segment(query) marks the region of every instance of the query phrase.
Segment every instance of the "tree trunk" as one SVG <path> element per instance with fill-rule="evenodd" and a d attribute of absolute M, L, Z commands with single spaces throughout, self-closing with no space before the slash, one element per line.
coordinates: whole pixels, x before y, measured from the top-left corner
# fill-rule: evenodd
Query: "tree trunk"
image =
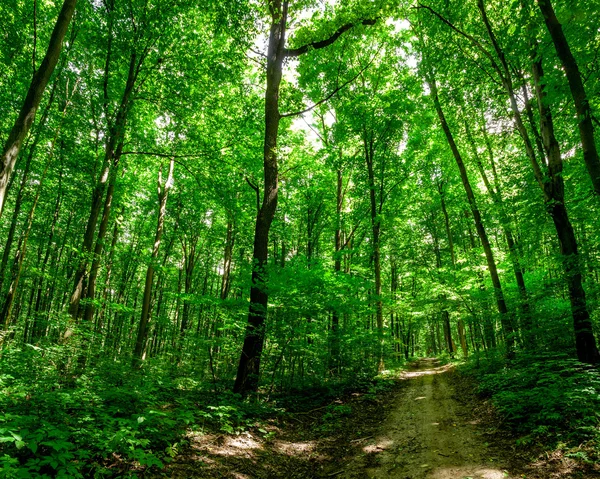
<path fill-rule="evenodd" d="M 459 337 L 461 348 L 463 352 L 463 356 L 464 358 L 468 358 L 468 349 L 465 328 L 464 323 L 462 319 L 459 319 L 458 323 L 457 324 L 457 329 Z"/>
<path fill-rule="evenodd" d="M 231 274 L 233 258 L 233 250 L 235 242 L 235 222 L 232 214 L 228 214 L 227 229 L 225 248 L 224 251 L 224 260 L 223 275 L 221 284 L 220 299 L 222 300 L 226 300 L 229 294 L 231 286 Z"/>
<path fill-rule="evenodd" d="M 249 312 L 246 333 L 233 390 L 236 393 L 246 394 L 257 391 L 260 367 L 260 361 L 264 340 L 264 326 L 267 310 L 268 296 L 265 290 L 268 249 L 268 236 L 277 206 L 278 192 L 278 167 L 276 150 L 279 124 L 281 117 L 279 110 L 279 93 L 285 57 L 297 57 L 313 49 L 325 48 L 335 42 L 341 34 L 353 27 L 353 24 L 345 24 L 326 40 L 310 43 L 298 48 L 289 50 L 285 48 L 285 40 L 289 2 L 285 0 L 267 0 L 271 21 L 267 55 L 265 103 L 265 125 L 263 159 L 264 183 L 263 200 L 256 219 L 253 252 L 253 265 Z M 373 25 L 376 20 L 363 20 L 360 24 Z"/>
<path fill-rule="evenodd" d="M 517 128 L 525 144 L 526 152 L 530 160 L 537 181 L 544 195 L 544 199 L 554 222 L 561 248 L 566 247 L 572 256 L 564 263 L 570 297 L 576 336 L 576 346 L 578 357 L 581 361 L 593 363 L 597 362 L 599 355 L 589 321 L 589 316 L 585 302 L 585 294 L 582 286 L 577 254 L 577 246 L 564 203 L 564 191 L 562 179 L 559 173 L 558 178 L 546 177 L 539 166 L 527 131 L 523 123 L 514 93 L 509 67 L 503 52 L 499 45 L 488 20 L 482 0 L 478 0 L 478 7 L 481 13 L 488 35 L 501 62 L 504 73 L 497 69 L 509 97 Z M 543 88 L 539 85 L 536 90 L 542 123 L 541 129 L 545 129 L 546 138 L 542 137 L 547 156 L 551 153 L 558 156 L 552 160 L 548 157 L 548 175 L 553 175 L 549 170 L 558 171 L 562 168 L 562 162 L 556 139 L 552 140 L 553 132 L 550 109 L 541 100 L 544 96 Z M 533 71 L 539 77 L 537 83 L 542 76 L 541 63 L 534 60 Z M 554 196 L 558 194 L 556 204 Z M 562 255 L 568 258 L 568 253 Z M 531 55 L 536 56 L 535 50 Z M 550 144 L 556 141 L 556 145 Z M 549 165 L 554 162 L 553 167 Z"/>
<path fill-rule="evenodd" d="M 444 222 L 446 233 L 448 240 L 448 244 L 450 252 L 451 259 L 451 263 L 453 267 L 456 263 L 454 244 L 451 230 L 450 225 L 449 216 L 447 210 L 443 188 L 443 186 L 440 182 L 438 185 L 438 191 L 440 195 L 441 208 L 444 218 Z"/>
<path fill-rule="evenodd" d="M 342 169 L 338 168 L 336 173 L 337 177 L 336 198 L 336 214 L 334 264 L 334 271 L 337 276 L 341 273 L 342 254 L 342 238 L 341 221 L 343 205 L 343 176 Z M 331 333 L 330 348 L 331 356 L 330 371 L 335 374 L 339 374 L 340 366 L 340 350 L 339 311 L 333 307 L 331 323 Z"/>
<path fill-rule="evenodd" d="M 591 110 L 577 62 L 573 55 L 560 23 L 557 18 L 550 0 L 536 0 L 542 14 L 567 78 L 577 113 L 577 120 L 583 152 L 583 158 L 592 182 L 596 195 L 600 195 L 600 162 L 594 136 Z"/>
<path fill-rule="evenodd" d="M 508 356 L 512 356 L 514 349 L 514 333 L 511 321 L 505 301 L 503 292 L 491 246 L 481 218 L 462 158 L 446 120 L 439 99 L 435 80 L 432 76 L 428 82 L 430 87 L 435 107 L 443 130 L 458 167 L 473 217 L 478 235 L 480 239 L 486 258 L 489 272 L 494 289 L 494 293 L 498 310 L 500 314 L 503 330 L 505 338 Z"/>
<path fill-rule="evenodd" d="M 94 302 L 95 296 L 96 283 L 101 261 L 101 257 L 104 247 L 104 240 L 108 227 L 117 173 L 117 166 L 122 150 L 123 144 L 119 143 L 113 162 L 112 170 L 105 198 L 104 207 L 95 246 L 94 251 L 85 298 L 89 301 L 86 306 L 84 317 L 86 322 L 92 322 L 95 310 Z"/>
<path fill-rule="evenodd" d="M 133 353 L 132 365 L 136 368 L 139 368 L 144 357 L 145 343 L 150 313 L 150 308 L 152 288 L 154 272 L 154 262 L 157 258 L 164 228 L 164 221 L 166 213 L 166 205 L 169 191 L 173 184 L 173 180 L 174 158 L 171 157 L 167 179 L 163 185 L 162 179 L 162 167 L 159 171 L 158 180 L 158 203 L 159 205 L 156 230 L 151 257 L 146 274 L 142 306 L 142 311 Z"/>
<path fill-rule="evenodd" d="M 45 56 L 39 68 L 34 75 L 19 115 L 5 143 L 0 164 L 0 217 L 2 212 L 9 182 L 23 141 L 34 121 L 36 112 L 47 84 L 56 65 L 62 49 L 62 44 L 76 6 L 77 0 L 65 0 L 62 7 L 53 30 Z"/>
<path fill-rule="evenodd" d="M 265 128 L 263 157 L 264 179 L 264 187 L 262 204 L 257 216 L 254 237 L 252 283 L 250 294 L 250 303 L 246 333 L 233 390 L 234 392 L 244 394 L 257 391 L 261 356 L 264 340 L 264 326 L 267 310 L 268 297 L 265 289 L 269 231 L 276 211 L 278 195 L 278 168 L 276 152 L 280 115 L 278 102 L 285 50 L 285 41 L 288 1 L 273 0 L 268 3 L 271 11 L 271 21 L 267 58 L 267 73 L 265 99 Z"/>
<path fill-rule="evenodd" d="M 455 350 L 455 346 L 452 337 L 452 333 L 450 321 L 450 316 L 447 310 L 443 310 L 442 313 L 444 334 L 446 341 L 447 348 L 448 352 L 452 358 L 454 358 Z"/>
<path fill-rule="evenodd" d="M 496 179 L 496 189 L 492 186 L 484 168 L 475 143 L 470 131 L 469 124 L 465 120 L 465 129 L 467 134 L 467 138 L 472 147 L 473 155 L 485 187 L 493 202 L 497 206 L 500 220 L 507 244 L 515 278 L 521 299 L 523 333 L 526 345 L 531 349 L 535 346 L 535 335 L 533 331 L 533 327 L 528 296 L 523 274 L 523 269 L 520 262 L 517 245 L 515 242 L 508 215 L 506 214 L 504 202 L 498 181 Z M 486 140 L 486 146 L 492 165 L 494 164 L 493 157 L 493 153 L 490 142 Z"/>
<path fill-rule="evenodd" d="M 582 283 L 582 277 L 577 243 L 573 228 L 570 222 L 564 200 L 564 182 L 562 176 L 563 167 L 559 144 L 555 136 L 552 114 L 547 102 L 543 79 L 543 71 L 541 59 L 534 60 L 538 55 L 534 55 L 533 74 L 540 113 L 540 128 L 544 147 L 549 161 L 547 179 L 544 183 L 546 204 L 554 223 L 558 236 L 564 269 L 566 277 L 575 331 L 577 356 L 580 361 L 588 363 L 597 363 L 600 359 L 592 329 L 592 325 L 587 308 L 585 293 Z"/>
<path fill-rule="evenodd" d="M 383 348 L 383 314 L 382 297 L 380 246 L 380 240 L 381 226 L 376 193 L 374 171 L 374 142 L 373 138 L 367 138 L 367 134 L 365 131 L 363 140 L 366 166 L 367 166 L 370 207 L 370 216 L 373 236 L 372 257 L 375 282 L 376 323 L 378 336 L 378 371 L 380 372 L 384 369 Z"/>
<path fill-rule="evenodd" d="M 62 202 L 62 169 L 61 171 L 58 183 L 58 192 L 56 200 L 54 213 L 46 245 L 46 249 L 40 270 L 40 275 L 38 281 L 34 311 L 34 321 L 31 333 L 31 343 L 42 337 L 47 327 L 42 327 L 41 312 L 41 305 L 46 268 L 48 264 L 53 247 L 53 243 Z"/>
<path fill-rule="evenodd" d="M 74 321 L 79 316 L 79 302 L 85 295 L 85 285 L 88 272 L 88 266 L 92 249 L 97 224 L 107 183 L 111 174 L 111 167 L 118 162 L 125 132 L 125 125 L 130 105 L 130 100 L 140 66 L 137 60 L 137 55 L 133 52 L 130 58 L 129 70 L 125 88 L 113 125 L 110 127 L 105 149 L 105 153 L 100 176 L 93 191 L 90 213 L 86 226 L 81 253 L 82 255 L 74 279 L 74 283 L 70 300 L 69 313 Z"/>
<path fill-rule="evenodd" d="M 56 135 L 51 145 L 51 150 L 44 170 L 41 176 L 33 203 L 30 209 L 28 216 L 25 230 L 19 241 L 13 263 L 11 275 L 11 281 L 8 292 L 6 296 L 4 304 L 0 313 L 0 324 L 4 324 L 4 330 L 8 327 L 12 308 L 17 292 L 24 258 L 26 254 L 28 240 L 32 227 L 36 209 L 48 170 L 52 162 L 54 147 L 56 140 Z"/>

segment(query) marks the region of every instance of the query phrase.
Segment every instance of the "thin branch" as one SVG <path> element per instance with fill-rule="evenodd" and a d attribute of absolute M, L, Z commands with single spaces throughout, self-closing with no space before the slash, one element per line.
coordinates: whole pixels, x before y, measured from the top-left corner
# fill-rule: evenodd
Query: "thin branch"
<path fill-rule="evenodd" d="M 346 241 L 341 247 L 339 251 L 343 251 L 347 247 L 349 243 L 352 239 L 355 233 L 362 221 L 362 219 L 359 219 L 358 223 L 355 225 L 351 232 Z"/>
<path fill-rule="evenodd" d="M 488 58 L 492 64 L 495 70 L 499 71 L 499 68 L 490 52 L 473 36 L 463 31 L 457 27 L 451 22 L 442 15 L 429 6 L 419 3 L 418 6 L 412 8 L 419 9 L 425 9 L 434 15 L 441 21 L 448 26 L 453 30 L 461 35 L 466 38 Z"/>
<path fill-rule="evenodd" d="M 170 157 L 179 158 L 193 158 L 206 157 L 210 155 L 205 154 L 186 154 L 176 155 L 169 153 L 169 154 L 157 152 L 148 152 L 130 151 L 120 153 L 123 155 L 137 155 L 150 156 L 163 157 L 172 158 Z"/>
<path fill-rule="evenodd" d="M 249 48 L 250 51 L 266 59 L 267 57 L 268 56 L 259 51 L 252 48 Z"/>
<path fill-rule="evenodd" d="M 280 118 L 284 118 L 302 115 L 312 110 L 318 106 L 326 102 L 348 85 L 356 80 L 373 62 L 376 58 L 377 54 L 373 56 L 373 57 L 365 67 L 360 70 L 357 74 L 347 81 L 340 86 L 335 88 L 333 91 L 324 98 L 311 106 L 302 111 L 282 114 L 281 113 Z"/>
<path fill-rule="evenodd" d="M 467 58 L 480 70 L 489 78 L 491 82 L 501 87 L 502 87 L 502 83 L 497 80 L 487 69 L 480 65 L 478 61 L 462 47 L 459 42 L 454 42 L 457 47 L 463 54 Z"/>
<path fill-rule="evenodd" d="M 259 214 L 260 210 L 260 191 L 258 186 L 251 182 L 249 178 L 246 175 L 245 179 L 248 184 L 256 193 L 256 201 L 257 215 Z"/>
<path fill-rule="evenodd" d="M 262 62 L 258 59 L 246 54 L 246 57 L 250 60 L 254 62 L 260 66 L 263 70 L 266 70 L 266 63 Z"/>
<path fill-rule="evenodd" d="M 320 140 L 323 144 L 323 145 L 327 146 L 327 141 L 323 137 L 313 126 L 309 124 L 303 116 L 302 117 L 302 118 L 305 123 L 313 133 L 315 133 Z"/>
<path fill-rule="evenodd" d="M 373 25 L 377 22 L 377 18 L 373 19 L 365 19 L 357 23 L 346 24 L 342 26 L 330 37 L 324 40 L 310 43 L 295 49 L 285 49 L 284 53 L 286 57 L 296 57 L 308 52 L 310 49 L 320 49 L 328 46 L 332 44 L 345 32 L 357 25 Z"/>

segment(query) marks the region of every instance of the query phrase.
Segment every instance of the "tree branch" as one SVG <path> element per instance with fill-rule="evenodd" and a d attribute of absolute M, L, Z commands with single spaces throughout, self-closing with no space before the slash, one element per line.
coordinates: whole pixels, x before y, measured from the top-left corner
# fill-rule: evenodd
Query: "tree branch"
<path fill-rule="evenodd" d="M 419 3 L 418 6 L 412 8 L 419 9 L 423 9 L 427 10 L 435 16 L 441 21 L 453 30 L 470 41 L 473 45 L 489 59 L 492 65 L 497 72 L 499 69 L 492 55 L 476 38 L 460 29 L 442 15 L 429 6 Z"/>
<path fill-rule="evenodd" d="M 330 37 L 324 40 L 310 43 L 294 49 L 285 49 L 283 54 L 287 57 L 297 57 L 307 52 L 312 49 L 320 49 L 328 46 L 332 44 L 345 32 L 357 25 L 373 25 L 377 22 L 377 18 L 373 19 L 365 19 L 357 23 L 346 24 L 342 26 Z"/>
<path fill-rule="evenodd" d="M 256 193 L 256 201 L 257 215 L 259 214 L 260 210 L 260 191 L 258 186 L 251 182 L 249 178 L 246 175 L 245 179 L 248 184 Z"/>
<path fill-rule="evenodd" d="M 178 155 L 170 154 L 155 152 L 146 152 L 130 151 L 122 152 L 121 155 L 136 155 L 151 156 L 172 158 L 195 158 L 206 157 L 210 155 L 204 154 L 186 154 Z"/>
<path fill-rule="evenodd" d="M 336 87 L 333 91 L 324 98 L 317 102 L 311 106 L 301 111 L 289 113 L 281 114 L 279 118 L 284 118 L 302 115 L 312 110 L 318 106 L 326 102 L 330 99 L 341 90 L 358 78 L 373 62 L 377 55 L 376 53 L 366 66 L 361 69 L 357 74 L 347 81 L 340 86 Z"/>
<path fill-rule="evenodd" d="M 345 242 L 341 247 L 339 251 L 342 251 L 347 248 L 347 247 L 349 243 L 352 239 L 353 238 L 356 231 L 360 225 L 362 221 L 362 219 L 359 219 L 358 223 L 354 226 L 350 234 Z"/>

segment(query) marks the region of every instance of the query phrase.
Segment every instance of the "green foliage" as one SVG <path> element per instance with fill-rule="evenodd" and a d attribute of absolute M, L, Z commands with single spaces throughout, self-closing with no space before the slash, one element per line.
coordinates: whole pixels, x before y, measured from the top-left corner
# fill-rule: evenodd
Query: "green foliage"
<path fill-rule="evenodd" d="M 79 2 L 64 48 L 12 175 L 0 226 L 0 477 L 103 477 L 155 472 L 183 449 L 186 430 L 216 430 L 233 435 L 251 427 L 268 437 L 260 422 L 286 408 L 306 412 L 338 399 L 348 389 L 358 390 L 370 402 L 391 383 L 378 370 L 392 370 L 412 358 L 437 355 L 444 362 L 470 354 L 481 366 L 481 392 L 491 396 L 508 422 L 529 439 L 560 434 L 570 440 L 597 440 L 597 374 L 575 362 L 573 316 L 565 266 L 579 266 L 593 330 L 600 330 L 599 199 L 591 194 L 568 83 L 535 1 L 485 1 L 502 55 L 494 51 L 475 1 L 428 0 L 432 11 L 399 1 L 289 2 L 287 48 L 324 41 L 344 25 L 356 24 L 327 46 L 285 61 L 278 110 L 283 114 L 306 110 L 301 117 L 282 117 L 278 135 L 278 205 L 269 237 L 265 275 L 259 283 L 268 297 L 257 394 L 246 401 L 230 393 L 247 327 L 257 209 L 264 198 L 263 160 L 265 51 L 261 51 L 270 20 L 267 2 L 167 0 L 94 1 Z M 511 114 L 502 76 L 493 67 L 505 58 L 520 108 L 533 106 L 524 122 L 542 166 L 545 152 L 535 141 L 541 122 L 533 91 L 530 41 L 539 43 L 536 57 L 544 62 L 547 98 L 561 149 L 565 199 L 579 254 L 563 259 L 556 229 L 546 204 Z M 0 1 L 0 139 L 5 140 L 50 36 L 60 1 Z M 600 107 L 598 2 L 553 2 L 580 70 L 593 113 Z M 517 362 L 505 363 L 505 332 L 481 239 L 453 157 L 433 108 L 424 73 L 435 74 L 442 105 L 481 213 L 515 333 Z M 153 270 L 143 359 L 139 371 L 130 367 L 149 265 Z M 175 160 L 174 184 L 164 209 L 162 242 L 155 241 L 158 220 L 157 177 L 172 156 Z M 320 428 L 328 432 L 351 413 L 341 404 L 328 407 Z M 79 315 L 68 313 L 78 267 L 85 269 Z M 93 218 L 91 247 L 83 247 L 84 231 Z M 103 183 L 103 160 L 110 161 L 109 184 Z M 376 25 L 358 25 L 364 18 L 377 19 Z M 526 290 L 516 281 L 521 270 Z"/>
<path fill-rule="evenodd" d="M 122 365 L 114 364 L 99 370 L 89 370 L 88 375 L 66 378 L 48 363 L 44 366 L 36 359 L 40 351 L 8 349 L 3 352 L 2 365 L 4 370 L 11 370 L 12 375 L 5 375 L 2 382 L 2 398 L 0 425 L 4 469 L 8 477 L 87 477 L 97 473 L 105 477 L 112 475 L 107 466 L 114 462 L 130 462 L 142 468 L 163 467 L 165 458 L 164 449 L 176 443 L 185 424 L 183 419 L 172 411 L 157 411 L 155 407 L 158 400 L 156 386 L 151 384 L 142 385 L 121 381 L 121 385 L 115 385 L 115 377 L 128 375 Z M 48 361 L 67 361 L 67 357 L 56 351 L 44 351 Z M 21 364 L 34 361 L 35 368 L 23 371 Z"/>
<path fill-rule="evenodd" d="M 181 376 L 173 377 L 170 371 L 154 368 L 150 373 L 132 374 L 129 365 L 108 361 L 88 369 L 85 375 L 74 376 L 58 369 L 53 365 L 68 363 L 70 352 L 67 348 L 5 349 L 0 360 L 0 366 L 4 372 L 0 378 L 0 469 L 6 478 L 35 478 L 122 477 L 127 474 L 135 476 L 147 470 L 163 468 L 187 443 L 185 436 L 187 430 L 217 430 L 228 433 L 237 433 L 260 426 L 262 420 L 281 414 L 283 410 L 263 401 L 248 402 L 230 393 L 215 395 L 203 389 L 206 385 Z M 43 354 L 46 361 L 40 361 Z"/>
<path fill-rule="evenodd" d="M 598 370 L 563 356 L 550 354 L 533 356 L 525 355 L 510 363 L 498 359 L 481 362 L 479 367 L 469 366 L 464 369 L 476 375 L 479 381 L 479 393 L 491 397 L 502 416 L 510 426 L 523 435 L 519 442 L 527 442 L 542 437 L 545 441 L 564 442 L 577 445 L 584 441 L 591 441 L 600 445 L 600 374 Z"/>
<path fill-rule="evenodd" d="M 321 418 L 321 423 L 318 427 L 319 430 L 324 433 L 333 431 L 339 427 L 341 421 L 352 414 L 352 407 L 342 404 L 334 404 L 328 406 L 325 413 Z"/>

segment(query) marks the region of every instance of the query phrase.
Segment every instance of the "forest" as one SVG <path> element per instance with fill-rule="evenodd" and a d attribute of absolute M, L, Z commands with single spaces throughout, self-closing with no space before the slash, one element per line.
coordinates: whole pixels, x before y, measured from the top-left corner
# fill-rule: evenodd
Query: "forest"
<path fill-rule="evenodd" d="M 399 477 L 403 478 L 600 477 L 600 356 L 596 337 L 600 323 L 600 4 L 598 0 L 1 0 L 0 5 L 0 293 L 0 478 L 208 477 Z M 440 452 L 410 469 L 390 457 L 377 432 L 362 423 L 385 418 L 388 404 L 429 397 L 430 387 L 485 407 L 523 463 L 475 469 L 469 449 L 459 464 L 425 442 L 423 448 Z M 256 448 L 233 447 L 216 459 L 194 442 L 217 435 L 223 441 L 261 442 Z M 370 459 L 359 465 L 323 443 L 337 433 L 345 452 L 354 448 Z M 556 463 L 520 472 L 540 454 Z M 286 453 L 276 453 L 288 428 L 293 431 Z M 479 437 L 475 449 L 496 441 Z M 388 473 L 373 472 L 376 463 Z"/>

